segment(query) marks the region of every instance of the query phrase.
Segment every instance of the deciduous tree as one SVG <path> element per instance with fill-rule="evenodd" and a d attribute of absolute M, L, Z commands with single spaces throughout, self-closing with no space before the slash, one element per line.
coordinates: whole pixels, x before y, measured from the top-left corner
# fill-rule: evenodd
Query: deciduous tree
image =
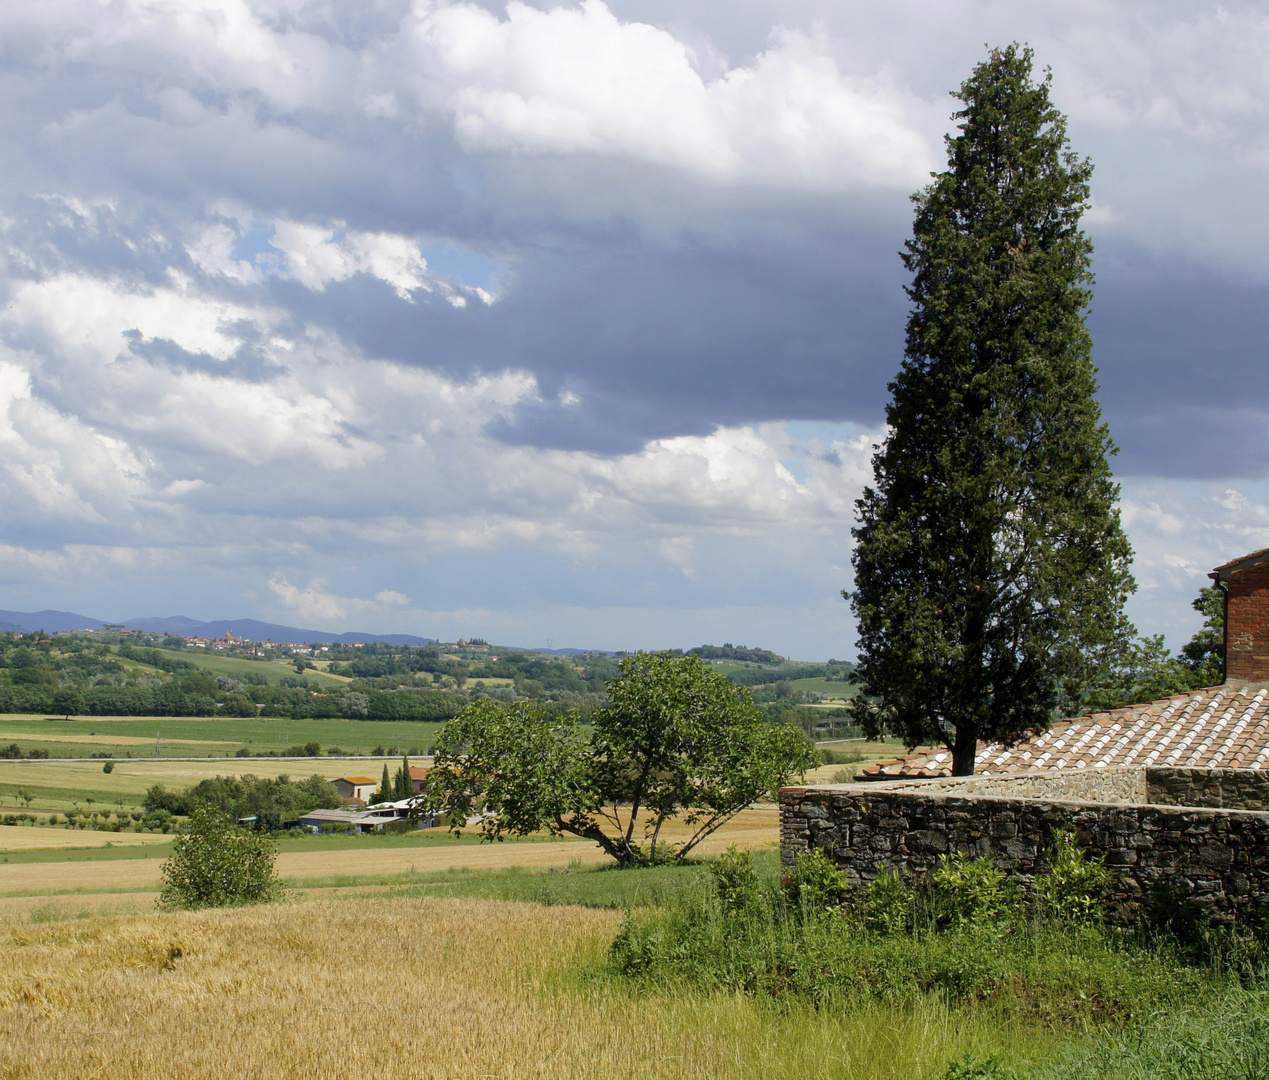
<path fill-rule="evenodd" d="M 608 686 L 610 705 L 598 712 L 588 733 L 573 713 L 554 716 L 529 703 L 478 700 L 444 728 L 438 740 L 429 785 L 430 805 L 446 810 L 456 831 L 474 814 L 481 815 L 480 828 L 488 840 L 545 829 L 592 839 L 623 866 L 670 857 L 680 860 L 725 822 L 811 764 L 813 751 L 798 728 L 767 722 L 752 704 L 748 691 L 734 686 L 696 657 L 645 653 L 621 661 L 621 676 Z M 687 839 L 674 845 L 662 839 L 663 825 L 677 819 L 690 827 Z"/>
<path fill-rule="evenodd" d="M 1214 585 L 1202 588 L 1199 595 L 1192 603 L 1193 609 L 1204 616 L 1203 626 L 1182 649 L 1178 660 L 1191 671 L 1193 685 L 1197 687 L 1215 686 L 1224 681 L 1224 667 L 1225 591 L 1221 586 Z"/>

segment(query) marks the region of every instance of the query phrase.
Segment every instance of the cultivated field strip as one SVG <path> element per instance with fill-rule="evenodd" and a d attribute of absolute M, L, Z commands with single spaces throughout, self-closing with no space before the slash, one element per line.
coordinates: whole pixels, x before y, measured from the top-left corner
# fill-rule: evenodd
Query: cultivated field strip
<path fill-rule="evenodd" d="M 284 852 L 277 857 L 276 870 L 284 880 L 366 876 L 463 868 L 493 870 L 511 867 L 544 867 L 566 865 L 574 861 L 589 865 L 610 861 L 596 845 L 585 841 L 545 841 L 532 843 L 498 843 L 456 846 L 347 849 Z M 0 863 L 0 896 L 80 892 L 102 893 L 158 889 L 161 858 L 130 858 L 97 862 Z M 752 848 L 778 842 L 778 809 L 767 806 L 746 810 L 697 849 L 703 855 L 718 854 L 729 844 Z M 663 838 L 680 839 L 688 827 L 677 823 L 663 829 Z M 65 831 L 69 837 L 84 836 L 82 832 Z M 133 835 L 103 833 L 94 835 L 109 837 Z M 38 830 L 4 829 L 16 833 Z"/>
<path fill-rule="evenodd" d="M 11 1080 L 211 1080 L 273 1080 L 337 1075 L 400 1077 L 415 1080 L 826 1080 L 936 1077 L 955 1054 L 999 1038 L 972 1021 L 955 1021 L 937 1009 L 842 1017 L 829 1010 L 789 1013 L 743 995 L 640 995 L 586 971 L 598 972 L 621 920 L 621 912 L 474 899 L 360 897 L 193 913 L 128 913 L 0 929 L 0 1074 Z"/>
<path fill-rule="evenodd" d="M 170 836 L 152 833 L 110 832 L 37 826 L 0 827 L 0 854 L 35 850 L 82 849 L 113 847 L 139 847 L 170 841 Z"/>

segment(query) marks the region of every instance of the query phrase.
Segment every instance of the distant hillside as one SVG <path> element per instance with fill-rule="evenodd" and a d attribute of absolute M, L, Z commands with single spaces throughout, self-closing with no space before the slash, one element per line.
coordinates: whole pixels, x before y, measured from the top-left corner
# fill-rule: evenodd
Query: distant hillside
<path fill-rule="evenodd" d="M 435 639 L 406 634 L 386 635 L 352 632 L 339 634 L 266 623 L 250 619 L 202 622 L 181 616 L 164 618 L 141 618 L 126 620 L 122 625 L 130 629 L 192 637 L 220 638 L 227 633 L 253 640 L 270 640 L 284 644 L 317 643 L 324 644 L 366 642 L 418 646 L 430 644 Z M 42 630 L 51 633 L 73 630 L 99 629 L 106 625 L 104 621 L 69 612 L 47 610 L 32 613 L 0 610 L 0 632 L 29 633 Z"/>
<path fill-rule="evenodd" d="M 294 644 L 300 643 L 345 644 L 369 642 L 397 645 L 423 646 L 431 643 L 436 639 L 405 634 L 387 635 L 353 632 L 339 634 L 267 623 L 251 619 L 223 620 L 200 622 L 180 616 L 165 618 L 142 618 L 127 620 L 124 625 L 130 629 L 177 634 L 186 637 L 198 636 L 217 639 L 228 633 L 251 640 L 271 640 L 279 643 Z"/>
<path fill-rule="evenodd" d="M 42 630 L 51 633 L 82 629 L 99 629 L 104 625 L 103 621 L 73 613 L 53 610 L 46 610 L 30 613 L 0 610 L 0 633 L 30 633 Z"/>

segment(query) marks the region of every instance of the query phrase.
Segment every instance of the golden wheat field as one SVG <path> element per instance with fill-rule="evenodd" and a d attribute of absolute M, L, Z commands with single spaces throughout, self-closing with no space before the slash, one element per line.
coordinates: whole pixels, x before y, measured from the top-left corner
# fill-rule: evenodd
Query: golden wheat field
<path fill-rule="evenodd" d="M 954 1024 L 938 1010 L 878 1016 L 782 1011 L 741 995 L 640 994 L 611 980 L 600 968 L 621 916 L 613 912 L 498 901 L 378 896 L 301 901 L 259 908 L 177 913 L 145 912 L 0 927 L 0 1075 L 15 1080 L 143 1080 L 244 1080 L 336 1076 L 468 1080 L 555 1078 L 562 1080 L 749 1080 L 877 1080 L 898 1076 L 937 1076 L 951 1056 L 993 1040 L 989 1030 Z"/>

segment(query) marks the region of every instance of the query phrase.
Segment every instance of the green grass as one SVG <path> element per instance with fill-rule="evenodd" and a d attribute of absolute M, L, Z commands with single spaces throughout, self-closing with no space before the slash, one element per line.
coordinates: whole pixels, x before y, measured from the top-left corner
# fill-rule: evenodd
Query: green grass
<path fill-rule="evenodd" d="M 1269 1076 L 1269 996 L 1263 988 L 1234 987 L 1200 1002 L 1182 1002 L 1125 1030 L 1100 1033 L 1090 1039 L 1074 1041 L 1056 1052 L 1024 1058 L 1016 1063 L 1009 1077 L 1019 1080 L 1266 1080 Z"/>
<path fill-rule="evenodd" d="M 291 833 L 277 838 L 278 853 L 357 850 L 465 848 L 480 845 L 480 834 L 469 832 L 455 836 L 442 828 L 402 834 L 377 833 L 362 835 Z M 22 864 L 27 863 L 92 862 L 152 858 L 156 851 L 161 853 L 169 850 L 171 842 L 161 842 L 151 845 L 114 848 L 80 848 L 10 852 L 0 856 L 0 863 Z M 568 841 L 584 844 L 589 842 L 567 838 L 533 837 L 509 837 L 502 843 L 521 844 Z M 380 884 L 379 878 L 372 876 L 340 878 L 340 884 Z M 0 825 L 0 843 L 7 828 L 22 828 L 26 825 L 10 826 Z"/>
<path fill-rule="evenodd" d="M 271 685 L 278 685 L 284 677 L 297 675 L 294 664 L 289 662 L 245 659 L 218 655 L 198 649 L 178 650 L 158 649 L 159 654 L 168 659 L 186 661 L 217 675 L 224 675 L 241 680 L 246 675 L 264 675 Z M 345 686 L 346 681 L 312 669 L 305 669 L 302 677 L 327 689 Z"/>
<path fill-rule="evenodd" d="M 0 864 L 43 864 L 73 862 L 110 862 L 140 859 L 166 859 L 171 852 L 171 839 L 151 844 L 122 847 L 105 847 L 70 849 L 52 849 L 5 853 L 0 855 Z M 85 886 L 86 891 L 101 891 L 96 887 Z M 24 891 L 11 895 L 25 895 Z M 0 841 L 4 837 L 0 831 Z"/>
<path fill-rule="evenodd" d="M 435 895 L 520 901 L 546 905 L 575 905 L 606 909 L 625 909 L 674 906 L 701 892 L 708 880 L 708 873 L 701 864 L 690 864 L 623 869 L 612 866 L 570 866 L 537 871 L 515 868 L 492 871 L 460 869 L 412 875 L 411 880 L 401 880 L 411 894 Z"/>
<path fill-rule="evenodd" d="M 17 798 L 20 791 L 34 796 L 31 806 L 33 811 L 53 810 L 60 811 L 73 808 L 75 803 L 79 803 L 79 808 L 88 810 L 119 806 L 132 807 L 140 804 L 143 792 L 131 793 L 85 788 L 53 787 L 0 782 L 0 816 L 26 810 L 26 802 Z"/>
<path fill-rule="evenodd" d="M 787 685 L 794 690 L 810 694 L 820 695 L 837 699 L 847 699 L 855 697 L 859 691 L 859 686 L 843 681 L 830 681 L 824 677 L 788 680 Z"/>
<path fill-rule="evenodd" d="M 80 716 L 72 720 L 48 720 L 41 716 L 0 714 L 0 745 L 16 741 L 24 753 L 32 749 L 47 750 L 51 756 L 87 757 L 96 752 L 111 752 L 116 757 L 155 757 L 155 734 L 159 731 L 161 757 L 224 756 L 244 747 L 256 754 L 317 741 L 324 749 L 333 746 L 352 754 L 367 754 L 375 747 L 428 750 L 443 724 L 417 721 L 368 721 L 336 719 L 141 717 Z"/>

